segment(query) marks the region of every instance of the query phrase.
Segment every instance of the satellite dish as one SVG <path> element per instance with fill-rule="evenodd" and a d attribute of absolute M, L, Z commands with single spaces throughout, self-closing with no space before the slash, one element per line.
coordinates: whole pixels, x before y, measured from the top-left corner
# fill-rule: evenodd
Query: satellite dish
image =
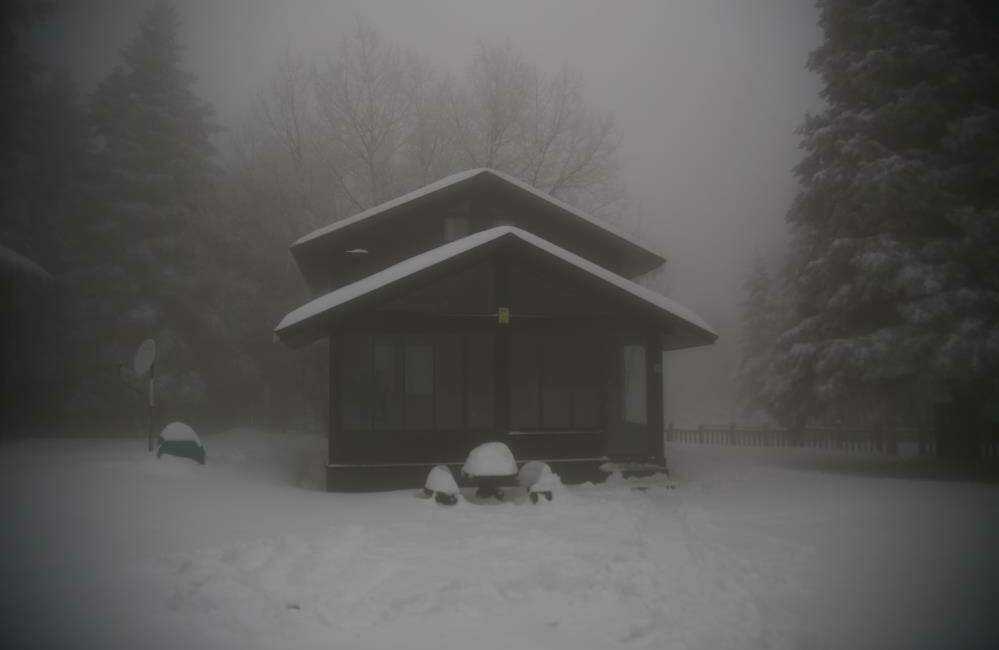
<path fill-rule="evenodd" d="M 146 339 L 139 347 L 133 359 L 133 370 L 136 376 L 141 376 L 147 373 L 153 365 L 156 355 L 156 345 L 154 339 Z"/>

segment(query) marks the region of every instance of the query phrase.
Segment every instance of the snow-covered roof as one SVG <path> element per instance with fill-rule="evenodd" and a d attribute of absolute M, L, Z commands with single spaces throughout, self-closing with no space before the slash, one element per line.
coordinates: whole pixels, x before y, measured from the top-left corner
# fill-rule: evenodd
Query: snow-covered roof
<path fill-rule="evenodd" d="M 462 171 L 446 177 L 410 192 L 363 211 L 352 216 L 335 222 L 314 231 L 300 238 L 293 243 L 292 247 L 298 246 L 320 238 L 331 233 L 345 229 L 354 224 L 431 194 L 469 179 L 489 170 L 483 168 Z"/>
<path fill-rule="evenodd" d="M 489 168 L 478 168 L 458 172 L 398 197 L 316 230 L 300 238 L 291 245 L 292 249 L 314 242 L 339 232 L 348 230 L 355 225 L 447 189 L 452 188 L 474 179 L 485 178 L 494 179 L 513 187 L 610 236 L 625 242 L 661 264 L 664 260 L 661 255 L 633 237 L 610 224 L 570 205 L 508 174 Z"/>
<path fill-rule="evenodd" d="M 561 260 L 578 270 L 676 319 L 682 320 L 701 331 L 708 342 L 718 337 L 713 329 L 693 312 L 672 300 L 625 278 L 527 231 L 511 226 L 500 226 L 472 234 L 410 258 L 360 280 L 325 294 L 288 313 L 274 329 L 277 339 L 291 343 L 295 332 L 311 322 L 328 315 L 375 291 L 388 287 L 414 275 L 502 238 L 512 238 Z M 300 344 L 314 341 L 317 336 L 305 341 L 294 341 Z"/>

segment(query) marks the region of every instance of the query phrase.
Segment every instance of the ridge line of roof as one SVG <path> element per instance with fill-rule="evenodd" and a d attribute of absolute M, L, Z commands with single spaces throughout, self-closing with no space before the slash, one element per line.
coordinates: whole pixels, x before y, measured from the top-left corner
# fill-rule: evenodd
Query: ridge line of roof
<path fill-rule="evenodd" d="M 319 238 L 329 233 L 334 232 L 354 223 L 361 221 L 373 215 L 404 204 L 422 196 L 477 176 L 486 171 L 488 168 L 476 168 L 455 173 L 394 198 L 388 200 L 345 218 L 331 223 L 317 229 L 301 237 L 291 244 L 292 248 Z"/>
<path fill-rule="evenodd" d="M 523 229 L 506 225 L 477 232 L 416 255 L 366 277 L 317 297 L 286 314 L 274 329 L 276 335 L 280 330 L 290 327 L 339 305 L 349 302 L 374 290 L 388 285 L 414 273 L 433 266 L 462 253 L 504 236 L 514 236 L 531 245 L 568 262 L 578 268 L 698 327 L 716 337 L 718 333 L 697 314 L 669 298 L 651 289 L 642 286 Z"/>
<path fill-rule="evenodd" d="M 375 215 L 400 206 L 424 196 L 473 178 L 484 175 L 491 175 L 547 202 L 562 210 L 665 261 L 665 256 L 642 243 L 615 225 L 593 216 L 507 173 L 489 167 L 480 167 L 457 172 L 392 199 L 312 231 L 293 242 L 291 248 L 310 242 L 364 220 Z"/>

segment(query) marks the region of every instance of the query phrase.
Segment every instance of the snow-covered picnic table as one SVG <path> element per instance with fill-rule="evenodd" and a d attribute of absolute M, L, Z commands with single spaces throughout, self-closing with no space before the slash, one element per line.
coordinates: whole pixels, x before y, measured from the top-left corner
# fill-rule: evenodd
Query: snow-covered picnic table
<path fill-rule="evenodd" d="M 514 456 L 507 445 L 501 442 L 488 442 L 480 445 L 471 450 L 462 468 L 462 473 L 465 478 L 477 486 L 476 496 L 481 499 L 493 497 L 502 500 L 504 496 L 501 488 L 517 485 L 518 470 Z"/>

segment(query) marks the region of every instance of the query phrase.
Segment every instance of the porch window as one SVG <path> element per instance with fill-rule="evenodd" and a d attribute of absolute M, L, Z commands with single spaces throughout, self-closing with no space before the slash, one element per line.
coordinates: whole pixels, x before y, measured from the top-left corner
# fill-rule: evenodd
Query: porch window
<path fill-rule="evenodd" d="M 469 333 L 465 334 L 433 335 L 394 334 L 384 335 L 346 334 L 343 339 L 341 398 L 344 429 L 354 431 L 370 431 L 490 429 L 494 424 L 493 367 L 493 338 L 491 333 Z"/>
<path fill-rule="evenodd" d="M 467 335 L 465 348 L 466 372 L 466 403 L 467 425 L 469 429 L 491 429 L 494 425 L 494 351 L 493 334 L 489 332 L 475 332 Z"/>
<path fill-rule="evenodd" d="M 458 336 L 441 335 L 435 338 L 435 378 L 436 428 L 446 430 L 460 429 L 463 425 L 464 395 L 462 337 Z"/>
<path fill-rule="evenodd" d="M 357 429 L 367 430 L 371 428 L 372 418 L 372 389 L 371 337 L 364 335 L 345 335 L 343 341 L 343 358 L 341 364 L 343 375 L 341 398 L 344 428 Z"/>
<path fill-rule="evenodd" d="M 518 430 L 593 430 L 601 427 L 602 395 L 598 358 L 600 347 L 595 340 L 580 336 L 556 336 L 517 331 L 512 338 L 511 361 L 511 427 Z"/>
<path fill-rule="evenodd" d="M 645 348 L 639 344 L 627 344 L 622 347 L 622 398 L 624 420 L 631 424 L 647 424 Z"/>
<path fill-rule="evenodd" d="M 373 428 L 378 429 L 398 429 L 402 422 L 402 399 L 399 372 L 402 366 L 400 356 L 400 337 L 396 336 L 380 337 L 374 337 L 373 354 Z"/>
<path fill-rule="evenodd" d="M 404 360 L 405 422 L 407 429 L 432 429 L 434 425 L 433 411 L 434 405 L 434 354 L 433 339 L 429 337 L 415 337 L 407 336 L 405 340 L 404 350 L 405 356 Z"/>

